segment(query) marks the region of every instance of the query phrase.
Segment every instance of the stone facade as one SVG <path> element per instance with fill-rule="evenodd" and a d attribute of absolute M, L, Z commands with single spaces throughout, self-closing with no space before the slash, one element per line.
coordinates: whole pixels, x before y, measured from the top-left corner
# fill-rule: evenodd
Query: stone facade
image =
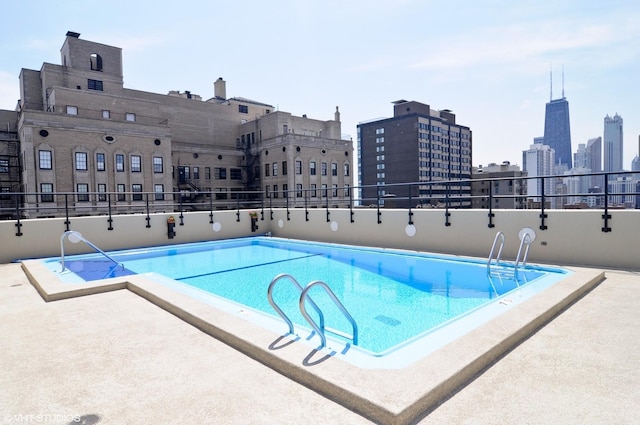
<path fill-rule="evenodd" d="M 336 109 L 335 120 L 320 121 L 276 111 L 271 105 L 242 98 L 226 98 L 226 83 L 221 77 L 214 82 L 214 97 L 203 101 L 201 96 L 187 92 L 172 91 L 165 95 L 124 88 L 122 70 L 122 53 L 120 48 L 80 39 L 79 34 L 68 32 L 61 50 L 61 65 L 44 63 L 39 71 L 27 69 L 21 70 L 17 131 L 20 142 L 21 172 L 21 190 L 30 194 L 23 200 L 32 217 L 59 215 L 53 212 L 62 205 L 72 205 L 77 214 L 101 213 L 110 204 L 116 211 L 142 207 L 149 201 L 154 211 L 166 211 L 178 197 L 193 204 L 209 204 L 211 191 L 217 208 L 226 208 L 225 200 L 261 198 L 260 194 L 241 193 L 248 191 L 271 191 L 273 187 L 295 189 L 297 184 L 311 184 L 308 165 L 313 160 L 338 164 L 340 172 L 333 175 L 316 177 L 318 188 L 351 185 L 352 153 L 351 141 L 341 141 L 339 114 Z M 286 162 L 291 168 L 287 182 L 271 182 L 264 174 L 263 163 Z M 295 175 L 295 161 L 303 161 L 302 175 Z M 350 198 L 333 191 L 333 202 Z"/>

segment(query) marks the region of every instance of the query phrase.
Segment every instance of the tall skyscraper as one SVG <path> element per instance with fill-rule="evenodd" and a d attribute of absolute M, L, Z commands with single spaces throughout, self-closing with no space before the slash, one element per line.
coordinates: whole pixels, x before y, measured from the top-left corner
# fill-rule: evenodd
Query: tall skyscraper
<path fill-rule="evenodd" d="M 523 151 L 523 169 L 529 177 L 535 177 L 552 175 L 553 164 L 556 163 L 554 150 L 545 144 L 535 143 L 530 146 L 530 149 Z M 529 199 L 539 203 L 541 199 L 540 196 L 543 192 L 541 179 L 530 179 L 527 184 L 527 195 Z M 549 194 L 553 193 L 553 186 L 548 179 L 545 183 L 544 193 Z"/>
<path fill-rule="evenodd" d="M 623 171 L 623 118 L 616 113 L 613 118 L 606 114 L 604 121 L 604 171 L 607 172 Z"/>
<path fill-rule="evenodd" d="M 587 158 L 586 167 L 590 169 L 592 173 L 597 173 L 602 171 L 602 137 L 598 137 L 587 140 L 586 151 Z M 602 189 L 604 182 L 604 178 L 601 176 L 592 176 L 590 180 L 590 188 L 598 187 Z"/>
<path fill-rule="evenodd" d="M 556 153 L 555 164 L 561 164 L 566 165 L 568 169 L 572 169 L 572 155 L 569 112 L 569 103 L 564 97 L 561 99 L 552 100 L 546 104 L 544 138 L 544 144 L 550 146 Z"/>
<path fill-rule="evenodd" d="M 564 72 L 563 79 L 562 98 L 553 100 L 552 83 L 551 79 L 550 101 L 546 105 L 545 115 L 544 144 L 550 146 L 555 152 L 555 165 L 561 164 L 566 166 L 568 170 L 572 168 L 572 155 L 570 125 L 569 109 L 569 105 L 564 95 Z"/>

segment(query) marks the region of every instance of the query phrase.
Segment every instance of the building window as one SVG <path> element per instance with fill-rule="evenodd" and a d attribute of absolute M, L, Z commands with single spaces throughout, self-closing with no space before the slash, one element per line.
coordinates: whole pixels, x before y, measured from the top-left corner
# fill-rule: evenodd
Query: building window
<path fill-rule="evenodd" d="M 53 188 L 53 184 L 51 183 L 41 183 L 40 185 L 41 197 L 40 195 L 41 202 L 54 202 Z"/>
<path fill-rule="evenodd" d="M 128 121 L 135 122 L 136 120 L 136 114 L 134 113 L 126 113 L 125 116 L 125 120 Z"/>
<path fill-rule="evenodd" d="M 69 115 L 78 115 L 78 107 L 76 106 L 67 105 L 66 109 L 66 113 Z"/>
<path fill-rule="evenodd" d="M 160 201 L 164 200 L 164 185 L 160 184 L 156 184 L 154 185 L 155 199 L 156 201 Z"/>
<path fill-rule="evenodd" d="M 265 177 L 269 177 L 270 175 L 270 164 L 265 164 Z"/>
<path fill-rule="evenodd" d="M 143 200 L 142 191 L 142 184 L 132 184 L 132 193 L 133 191 L 132 197 L 132 201 L 141 201 Z"/>
<path fill-rule="evenodd" d="M 278 185 L 273 185 L 273 190 L 272 195 L 273 193 L 273 198 L 278 198 Z"/>
<path fill-rule="evenodd" d="M 87 160 L 87 153 L 83 152 L 76 152 L 75 155 L 75 168 L 76 170 L 85 171 L 88 169 Z"/>
<path fill-rule="evenodd" d="M 327 174 L 327 163 L 325 162 L 321 162 L 321 174 L 322 176 L 326 176 Z"/>
<path fill-rule="evenodd" d="M 101 183 L 97 185 L 98 191 L 98 201 L 103 202 L 107 200 L 106 189 L 106 184 Z"/>
<path fill-rule="evenodd" d="M 199 168 L 198 166 L 194 166 L 193 169 L 193 179 L 198 180 L 200 179 L 199 174 Z"/>
<path fill-rule="evenodd" d="M 102 110 L 102 118 L 105 119 L 110 119 L 110 111 L 108 110 Z"/>
<path fill-rule="evenodd" d="M 331 174 L 332 176 L 336 176 L 338 175 L 337 171 L 338 167 L 338 164 L 336 163 L 332 163 L 331 166 Z"/>
<path fill-rule="evenodd" d="M 384 128 L 377 128 L 375 131 L 376 134 L 384 134 Z"/>
<path fill-rule="evenodd" d="M 302 161 L 295 161 L 295 174 L 297 175 L 301 175 L 302 173 Z"/>
<path fill-rule="evenodd" d="M 154 173 L 163 173 L 163 157 L 153 157 L 153 167 Z"/>
<path fill-rule="evenodd" d="M 0 173 L 9 173 L 9 160 L 7 159 L 0 159 Z"/>
<path fill-rule="evenodd" d="M 211 168 L 209 167 L 205 167 L 205 178 L 206 180 L 210 180 L 211 178 Z"/>
<path fill-rule="evenodd" d="M 90 55 L 90 66 L 92 71 L 101 71 L 103 70 L 102 59 L 100 55 L 98 54 L 94 53 Z"/>
<path fill-rule="evenodd" d="M 337 184 L 333 184 L 332 187 L 332 197 L 336 198 L 337 196 L 338 198 L 338 188 Z"/>
<path fill-rule="evenodd" d="M 52 152 L 47 150 L 40 150 L 39 153 L 39 168 L 42 169 L 52 169 Z"/>
<path fill-rule="evenodd" d="M 121 201 L 126 201 L 125 186 L 125 184 L 117 184 L 117 190 L 118 194 L 117 196 L 117 200 L 123 202 Z"/>
<path fill-rule="evenodd" d="M 84 183 L 80 183 L 78 184 L 77 185 L 77 201 L 80 202 L 88 202 L 89 200 L 88 188 L 88 184 Z"/>
<path fill-rule="evenodd" d="M 88 89 L 90 90 L 103 91 L 103 81 L 91 79 L 88 79 Z"/>
<path fill-rule="evenodd" d="M 303 197 L 303 188 L 302 184 L 296 184 L 296 197 L 300 198 Z"/>
<path fill-rule="evenodd" d="M 133 155 L 130 157 L 131 167 L 131 172 L 141 172 L 141 156 L 137 155 Z"/>
<path fill-rule="evenodd" d="M 288 166 L 287 161 L 283 161 L 282 164 L 282 174 L 283 176 L 288 174 L 288 169 L 287 171 Z"/>
<path fill-rule="evenodd" d="M 11 196 L 7 194 L 10 193 L 11 193 L 11 187 L 5 186 L 0 188 L 0 199 L 3 200 L 10 200 L 11 198 Z"/>
<path fill-rule="evenodd" d="M 345 184 L 344 191 L 344 196 L 346 197 L 350 197 L 350 186 L 347 184 Z"/>
<path fill-rule="evenodd" d="M 217 166 L 214 170 L 214 176 L 216 180 L 226 180 L 227 178 L 227 172 L 226 168 L 217 168 Z"/>
<path fill-rule="evenodd" d="M 106 167 L 105 154 L 103 153 L 97 153 L 96 156 L 96 170 L 99 171 L 105 171 Z"/>
<path fill-rule="evenodd" d="M 315 161 L 311 161 L 310 164 L 310 175 L 316 175 L 316 163 Z"/>
<path fill-rule="evenodd" d="M 123 172 L 125 171 L 124 162 L 124 155 L 122 154 L 116 154 L 115 159 L 116 157 L 116 172 Z"/>
<path fill-rule="evenodd" d="M 346 163 L 345 165 L 344 163 L 344 176 L 350 176 L 350 164 Z"/>
<path fill-rule="evenodd" d="M 227 188 L 219 188 L 215 190 L 219 193 L 216 193 L 215 199 L 218 200 L 226 200 L 228 196 L 226 192 L 227 192 Z"/>
<path fill-rule="evenodd" d="M 266 197 L 269 198 L 271 197 L 270 186 L 268 185 L 266 185 L 265 188 Z"/>
<path fill-rule="evenodd" d="M 327 196 L 327 186 L 326 184 L 322 184 L 321 187 L 321 197 L 326 198 Z"/>
<path fill-rule="evenodd" d="M 284 198 L 288 198 L 288 184 L 283 184 L 283 190 L 282 188 L 283 196 Z"/>
<path fill-rule="evenodd" d="M 275 162 L 272 165 L 272 174 L 274 177 L 278 175 L 278 164 L 279 163 Z"/>
<path fill-rule="evenodd" d="M 314 197 L 313 198 L 317 197 L 317 193 L 316 189 L 317 185 L 315 184 L 311 184 L 310 187 L 310 197 Z"/>
<path fill-rule="evenodd" d="M 242 175 L 241 170 L 240 168 L 231 168 L 230 171 L 230 179 L 233 180 L 240 180 L 242 179 Z"/>
<path fill-rule="evenodd" d="M 248 106 L 246 105 L 238 105 L 238 109 L 239 113 L 248 113 Z"/>

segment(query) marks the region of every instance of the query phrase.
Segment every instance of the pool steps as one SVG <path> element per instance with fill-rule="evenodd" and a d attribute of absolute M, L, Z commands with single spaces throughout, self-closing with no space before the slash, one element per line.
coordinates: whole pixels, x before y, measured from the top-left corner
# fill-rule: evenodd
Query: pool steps
<path fill-rule="evenodd" d="M 518 285 L 518 269 L 521 263 L 523 268 L 526 267 L 527 258 L 531 244 L 535 238 L 535 233 L 532 229 L 524 228 L 519 232 L 520 243 L 513 269 L 513 277 Z M 487 274 L 489 277 L 496 276 L 502 277 L 505 271 L 492 273 L 492 263 L 496 266 L 500 266 L 501 256 L 505 241 L 505 236 L 500 230 L 495 237 L 490 252 L 487 263 Z M 499 247 L 494 261 L 494 253 L 497 245 Z"/>

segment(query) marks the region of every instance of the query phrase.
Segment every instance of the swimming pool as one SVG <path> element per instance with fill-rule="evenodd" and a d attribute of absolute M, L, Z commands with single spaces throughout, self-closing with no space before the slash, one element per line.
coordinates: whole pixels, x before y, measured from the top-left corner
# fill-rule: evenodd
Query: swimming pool
<path fill-rule="evenodd" d="M 556 268 L 529 266 L 519 271 L 517 281 L 507 273 L 488 278 L 486 260 L 446 256 L 415 252 L 297 241 L 266 237 L 255 237 L 232 240 L 208 242 L 111 252 L 109 256 L 125 267 L 118 267 L 99 254 L 76 255 L 66 258 L 67 270 L 59 275 L 64 281 L 75 282 L 129 274 L 155 273 L 165 277 L 157 280 L 177 290 L 205 300 L 212 297 L 229 301 L 235 305 L 235 311 L 253 311 L 252 319 L 268 327 L 278 326 L 280 332 L 287 330 L 283 320 L 277 316 L 267 299 L 267 289 L 273 278 L 282 273 L 292 275 L 303 287 L 316 279 L 325 282 L 353 317 L 358 327 L 358 347 L 352 347 L 349 340 L 339 336 L 331 339 L 334 348 L 338 346 L 356 349 L 371 356 L 384 356 L 420 339 L 427 334 L 441 334 L 439 342 L 431 341 L 430 346 L 441 344 L 472 327 L 477 326 L 519 301 L 566 277 L 568 271 Z M 274 286 L 273 298 L 292 320 L 303 337 L 317 343 L 299 308 L 300 291 L 285 280 Z M 321 289 L 312 287 L 308 294 L 323 312 L 326 326 L 347 335 L 352 333 L 351 325 Z M 45 259 L 45 264 L 53 271 L 60 272 L 59 258 Z M 316 321 L 318 317 L 311 308 L 310 313 Z"/>

